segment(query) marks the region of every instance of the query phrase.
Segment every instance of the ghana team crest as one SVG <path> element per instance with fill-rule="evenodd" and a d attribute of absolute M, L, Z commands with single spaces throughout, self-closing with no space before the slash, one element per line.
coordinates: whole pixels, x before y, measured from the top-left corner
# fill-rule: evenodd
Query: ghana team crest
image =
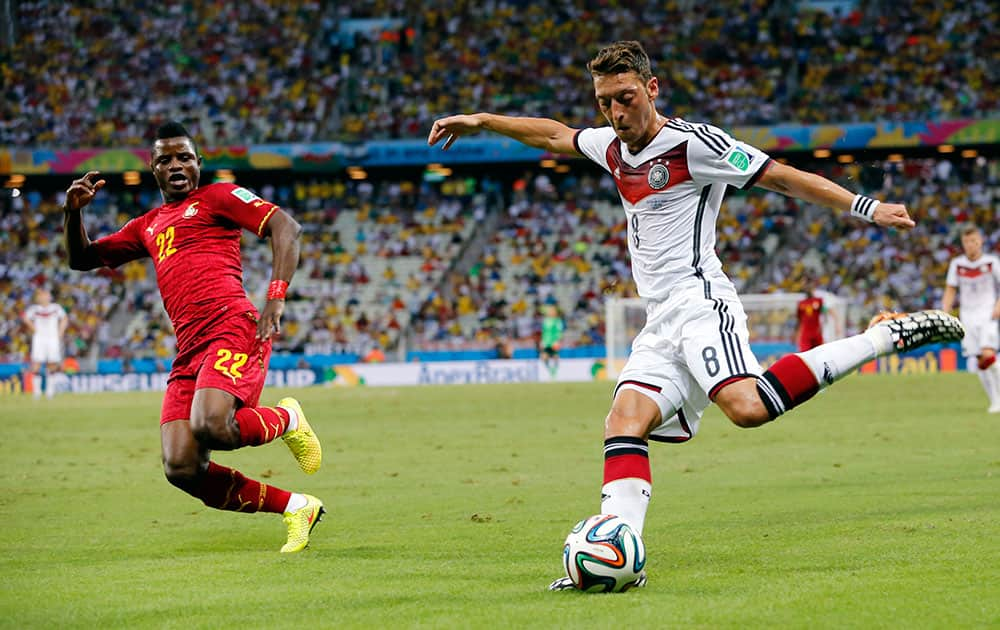
<path fill-rule="evenodd" d="M 183 214 L 183 218 L 190 218 L 196 215 L 198 211 L 197 206 L 199 202 L 196 201 L 190 204 L 186 209 Z"/>
<path fill-rule="evenodd" d="M 669 171 L 666 165 L 662 163 L 657 163 L 650 168 L 647 179 L 649 187 L 655 190 L 663 189 L 669 181 Z"/>

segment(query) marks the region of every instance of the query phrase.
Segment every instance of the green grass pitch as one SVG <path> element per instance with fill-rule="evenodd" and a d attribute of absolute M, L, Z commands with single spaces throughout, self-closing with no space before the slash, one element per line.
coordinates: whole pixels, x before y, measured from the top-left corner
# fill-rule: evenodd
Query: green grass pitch
<path fill-rule="evenodd" d="M 296 392 L 326 448 L 323 468 L 311 478 L 300 473 L 282 442 L 218 455 L 218 461 L 273 484 L 318 495 L 330 510 L 307 551 L 293 556 L 278 555 L 285 531 L 279 516 L 214 512 L 167 484 L 159 463 L 158 394 L 64 396 L 50 402 L 11 397 L 0 399 L 0 511 L 3 527 L 0 560 L 0 626 L 15 628 L 165 628 L 390 627 L 479 628 L 679 627 L 940 628 L 1000 626 L 1000 416 L 985 414 L 986 400 L 974 376 L 954 375 L 852 377 L 763 429 L 740 430 L 710 408 L 697 438 L 686 445 L 651 445 L 654 491 L 645 531 L 649 587 L 617 596 L 546 592 L 548 582 L 561 574 L 561 543 L 575 521 L 598 512 L 602 430 L 611 387 L 608 383 L 406 388 L 309 389 Z M 286 391 L 268 390 L 264 399 L 273 402 Z"/>

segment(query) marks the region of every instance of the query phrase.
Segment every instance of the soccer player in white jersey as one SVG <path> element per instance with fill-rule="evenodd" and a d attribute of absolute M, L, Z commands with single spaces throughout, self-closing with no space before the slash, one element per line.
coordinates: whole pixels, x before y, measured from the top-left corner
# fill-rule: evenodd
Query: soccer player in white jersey
<path fill-rule="evenodd" d="M 32 376 L 33 394 L 37 399 L 41 394 L 39 371 L 42 364 L 46 364 L 45 392 L 49 398 L 54 397 L 56 380 L 52 377 L 59 371 L 62 360 L 62 348 L 63 336 L 68 325 L 67 314 L 61 305 L 52 302 L 52 294 L 46 289 L 39 289 L 35 295 L 35 303 L 29 306 L 22 315 L 22 319 L 32 334 L 30 357 L 30 372 Z"/>
<path fill-rule="evenodd" d="M 942 303 L 942 311 L 951 312 L 957 295 L 960 308 L 959 317 L 967 332 L 962 344 L 963 353 L 970 361 L 975 360 L 976 371 L 990 401 L 988 412 L 1000 414 L 1000 365 L 997 361 L 996 353 L 1000 339 L 1000 256 L 983 252 L 983 235 L 976 225 L 967 225 L 961 231 L 961 241 L 964 253 L 950 261 Z"/>
<path fill-rule="evenodd" d="M 655 106 L 660 86 L 651 71 L 648 57 L 639 42 L 624 41 L 606 47 L 588 64 L 597 102 L 610 126 L 576 130 L 552 119 L 502 116 L 485 113 L 445 117 L 434 122 L 427 141 L 431 146 L 443 140 L 445 150 L 461 136 L 483 130 L 493 131 L 552 153 L 585 156 L 609 172 L 616 183 L 627 219 L 628 246 L 639 295 L 647 300 L 647 318 L 618 381 L 605 425 L 604 466 L 601 512 L 621 516 L 641 533 L 652 488 L 647 441 L 684 442 L 695 436 L 703 410 L 713 400 L 738 427 L 755 427 L 770 421 L 876 357 L 935 341 L 962 338 L 960 321 L 937 310 L 893 317 L 858 335 L 781 358 L 765 372 L 751 352 L 744 309 L 715 252 L 715 224 L 727 185 L 745 189 L 755 185 L 856 216 L 882 226 L 906 229 L 915 226 L 904 206 L 856 195 L 826 179 L 771 160 L 766 154 L 713 126 L 659 115 Z M 567 577 L 551 584 L 553 591 L 574 587 Z"/>

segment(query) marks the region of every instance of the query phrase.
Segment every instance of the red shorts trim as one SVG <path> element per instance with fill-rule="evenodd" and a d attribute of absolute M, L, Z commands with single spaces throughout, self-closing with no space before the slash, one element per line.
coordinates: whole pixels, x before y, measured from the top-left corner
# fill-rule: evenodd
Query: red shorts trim
<path fill-rule="evenodd" d="M 194 393 L 197 389 L 208 388 L 220 389 L 233 395 L 238 401 L 238 406 L 257 407 L 264 384 L 271 348 L 270 341 L 261 343 L 256 338 L 256 320 L 243 313 L 218 323 L 213 329 L 213 335 L 195 346 L 191 351 L 183 353 L 175 359 L 161 410 L 160 425 L 176 420 L 189 419 Z"/>

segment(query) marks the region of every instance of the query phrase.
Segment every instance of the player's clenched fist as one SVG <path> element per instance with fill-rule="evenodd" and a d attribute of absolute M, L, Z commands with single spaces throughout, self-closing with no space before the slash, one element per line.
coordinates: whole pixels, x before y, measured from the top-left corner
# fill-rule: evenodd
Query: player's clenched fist
<path fill-rule="evenodd" d="M 90 203 L 93 199 L 97 191 L 101 189 L 107 182 L 103 179 L 96 179 L 100 176 L 98 171 L 90 171 L 81 178 L 73 181 L 66 194 L 65 208 L 68 210 L 79 210 Z"/>
<path fill-rule="evenodd" d="M 893 227 L 901 229 L 910 229 L 914 227 L 915 223 L 908 213 L 904 205 L 882 202 L 875 209 L 873 217 L 873 221 L 878 225 L 884 227 Z"/>

